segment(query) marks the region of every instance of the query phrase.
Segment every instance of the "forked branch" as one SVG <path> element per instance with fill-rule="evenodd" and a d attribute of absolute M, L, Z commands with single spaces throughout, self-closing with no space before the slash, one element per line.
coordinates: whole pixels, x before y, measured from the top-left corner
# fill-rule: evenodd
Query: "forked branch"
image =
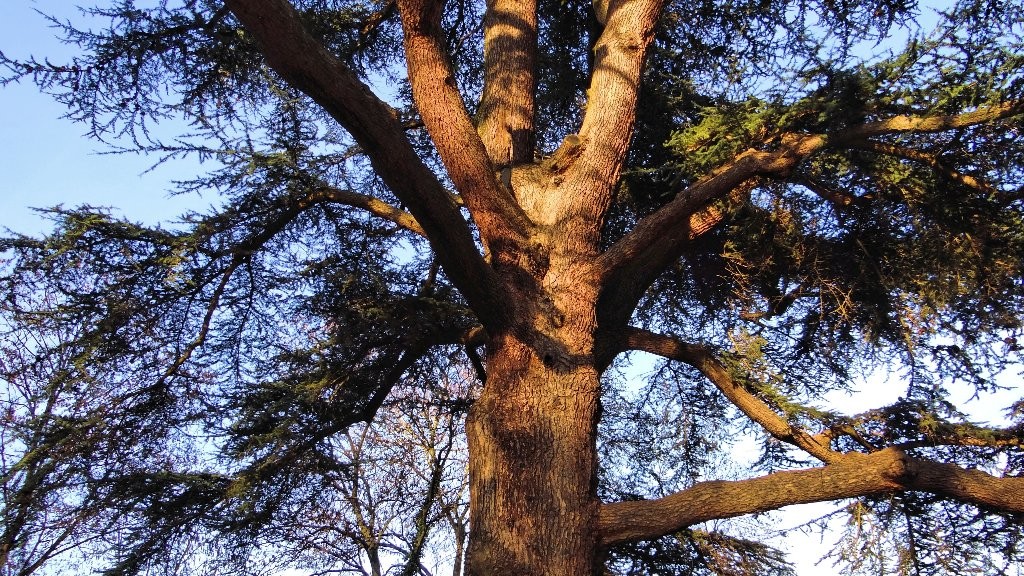
<path fill-rule="evenodd" d="M 491 242 L 505 239 L 517 242 L 528 236 L 531 226 L 529 220 L 512 196 L 510 190 L 501 184 L 496 169 L 464 105 L 448 60 L 440 22 L 443 3 L 432 0 L 399 0 L 398 4 L 403 26 L 405 50 L 413 96 L 422 119 L 455 187 L 464 199 L 485 240 Z"/>

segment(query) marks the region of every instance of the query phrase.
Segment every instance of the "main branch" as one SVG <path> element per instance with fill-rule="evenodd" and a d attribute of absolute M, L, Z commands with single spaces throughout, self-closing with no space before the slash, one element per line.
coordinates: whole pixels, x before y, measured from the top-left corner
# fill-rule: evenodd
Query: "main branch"
<path fill-rule="evenodd" d="M 492 161 L 501 168 L 532 161 L 534 153 L 534 123 L 537 53 L 537 0 L 488 0 L 484 22 L 484 88 L 477 114 L 477 129 Z"/>
<path fill-rule="evenodd" d="M 398 4 L 403 26 L 405 50 L 413 96 L 423 121 L 455 187 L 464 199 L 486 242 L 507 240 L 518 242 L 528 237 L 531 226 L 528 218 L 513 198 L 509 189 L 500 183 L 496 169 L 464 105 L 448 60 L 441 29 L 441 11 L 444 3 L 431 0 L 400 0 Z"/>
<path fill-rule="evenodd" d="M 756 478 L 736 481 L 707 481 L 660 499 L 606 504 L 601 507 L 599 522 L 602 544 L 606 546 L 623 542 L 656 538 L 700 522 L 768 511 L 790 505 L 826 501 L 911 490 L 929 492 L 988 508 L 1015 513 L 1024 512 L 1024 477 L 996 477 L 983 472 L 911 457 L 895 448 L 869 454 L 852 453 L 827 466 L 803 470 L 779 472 Z"/>
<path fill-rule="evenodd" d="M 624 0 L 619 2 L 603 3 L 608 12 L 604 28 L 594 47 L 595 66 L 587 94 L 586 110 L 579 134 L 567 136 L 553 158 L 570 157 L 572 165 L 565 178 L 567 190 L 573 190 L 566 200 L 572 203 L 566 212 L 601 222 L 609 205 L 632 139 L 636 115 L 636 107 L 646 54 L 663 4 L 663 0 Z"/>

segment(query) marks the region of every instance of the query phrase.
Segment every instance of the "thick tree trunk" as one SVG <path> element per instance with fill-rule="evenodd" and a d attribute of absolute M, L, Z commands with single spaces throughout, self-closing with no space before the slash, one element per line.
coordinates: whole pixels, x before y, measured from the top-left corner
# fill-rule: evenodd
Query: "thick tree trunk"
<path fill-rule="evenodd" d="M 600 565 L 598 550 L 596 476 L 596 430 L 600 398 L 599 374 L 593 356 L 597 292 L 587 273 L 588 256 L 562 242 L 567 236 L 541 237 L 533 245 L 544 265 L 530 272 L 514 265 L 498 272 L 523 300 L 509 303 L 521 321 L 502 333 L 492 335 L 488 350 L 487 382 L 467 421 L 470 456 L 470 537 L 467 572 L 471 576 L 593 575 Z"/>
<path fill-rule="evenodd" d="M 598 407 L 598 378 L 593 366 L 553 367 L 545 365 L 526 345 L 508 336 L 491 352 L 486 389 L 472 411 L 468 424 L 471 486 L 471 528 L 468 572 L 471 576 L 526 575 L 589 575 L 595 572 L 597 503 L 595 489 L 596 456 L 595 443 L 595 423 Z"/>

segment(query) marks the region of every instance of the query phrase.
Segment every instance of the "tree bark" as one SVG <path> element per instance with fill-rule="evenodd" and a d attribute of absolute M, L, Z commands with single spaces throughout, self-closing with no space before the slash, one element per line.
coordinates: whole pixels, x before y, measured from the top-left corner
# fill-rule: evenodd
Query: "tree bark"
<path fill-rule="evenodd" d="M 598 246 L 585 240 L 593 235 L 579 233 L 579 223 L 545 227 L 532 238 L 529 245 L 513 248 L 512 253 L 532 253 L 532 259 L 516 261 L 496 253 L 495 267 L 508 292 L 516 297 L 517 321 L 506 330 L 492 334 L 487 350 L 487 384 L 468 416 L 467 431 L 470 459 L 470 532 L 467 571 L 470 576 L 529 575 L 590 575 L 599 568 L 596 480 L 597 462 L 596 439 L 600 397 L 599 371 L 594 362 L 598 287 L 593 265 Z M 526 199 L 551 193 L 551 175 L 538 167 L 532 179 L 516 180 L 517 195 Z"/>
<path fill-rule="evenodd" d="M 592 366 L 548 366 L 529 345 L 510 335 L 500 338 L 489 357 L 488 385 L 472 410 L 467 425 L 470 454 L 470 533 L 467 571 L 470 576 L 575 575 L 594 574 L 597 562 L 597 517 L 595 436 L 599 397 L 598 375 Z"/>
<path fill-rule="evenodd" d="M 485 79 L 484 90 L 476 116 L 478 132 L 494 165 L 504 167 L 531 162 L 534 155 L 534 121 L 537 56 L 537 25 L 536 0 L 488 0 L 484 24 L 484 57 Z"/>

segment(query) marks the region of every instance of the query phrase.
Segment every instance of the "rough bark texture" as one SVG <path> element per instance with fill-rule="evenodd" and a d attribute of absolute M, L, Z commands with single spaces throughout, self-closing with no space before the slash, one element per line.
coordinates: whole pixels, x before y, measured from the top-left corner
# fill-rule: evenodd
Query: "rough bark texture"
<path fill-rule="evenodd" d="M 492 161 L 502 167 L 531 162 L 534 154 L 534 121 L 537 47 L 537 17 L 535 1 L 502 0 L 489 0 L 484 23 L 484 60 L 486 83 L 477 115 L 477 129 Z"/>

